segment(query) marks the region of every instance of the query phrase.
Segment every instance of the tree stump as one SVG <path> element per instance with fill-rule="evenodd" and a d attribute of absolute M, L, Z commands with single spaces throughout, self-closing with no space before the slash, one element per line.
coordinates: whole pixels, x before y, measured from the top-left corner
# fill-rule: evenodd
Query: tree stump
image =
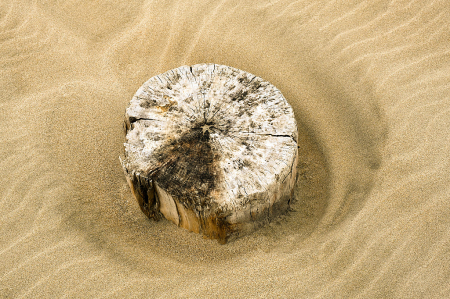
<path fill-rule="evenodd" d="M 126 136 L 125 157 L 121 162 L 128 182 L 144 214 L 157 221 L 163 217 L 186 229 L 226 243 L 229 239 L 251 232 L 288 210 L 296 178 L 297 156 L 297 127 L 293 111 L 279 90 L 265 80 L 236 68 L 213 64 L 199 64 L 191 66 L 183 66 L 151 78 L 137 91 L 126 110 L 124 126 Z"/>

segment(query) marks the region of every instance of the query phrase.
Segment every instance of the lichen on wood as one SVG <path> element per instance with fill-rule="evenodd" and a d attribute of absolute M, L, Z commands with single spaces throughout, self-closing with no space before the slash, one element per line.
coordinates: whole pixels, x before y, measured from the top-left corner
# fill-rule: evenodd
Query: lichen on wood
<path fill-rule="evenodd" d="M 183 66 L 151 78 L 136 92 L 126 111 L 124 125 L 126 135 L 125 158 L 121 160 L 128 183 L 144 214 L 155 220 L 165 217 L 179 226 L 224 243 L 229 239 L 248 233 L 263 225 L 288 209 L 292 197 L 296 176 L 297 152 L 297 127 L 292 108 L 278 89 L 263 79 L 232 67 L 214 64 L 200 64 L 191 66 Z"/>

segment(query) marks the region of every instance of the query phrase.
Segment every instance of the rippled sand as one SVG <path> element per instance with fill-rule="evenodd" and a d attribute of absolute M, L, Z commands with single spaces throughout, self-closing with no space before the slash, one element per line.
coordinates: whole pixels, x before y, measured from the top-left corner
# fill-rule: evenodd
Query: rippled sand
<path fill-rule="evenodd" d="M 103 1 L 34 1 L 8 0 L 0 2 L 0 170 L 0 298 L 228 298 L 446 298 L 450 297 L 450 7 L 447 1 L 273 1 Z M 141 213 L 128 188 L 118 159 L 123 147 L 122 119 L 125 108 L 136 90 L 150 77 L 176 67 L 205 62 L 234 66 L 264 78 L 279 88 L 295 109 L 301 137 L 299 180 L 293 212 L 255 233 L 223 246 L 184 230 L 167 221 L 151 222 Z"/>

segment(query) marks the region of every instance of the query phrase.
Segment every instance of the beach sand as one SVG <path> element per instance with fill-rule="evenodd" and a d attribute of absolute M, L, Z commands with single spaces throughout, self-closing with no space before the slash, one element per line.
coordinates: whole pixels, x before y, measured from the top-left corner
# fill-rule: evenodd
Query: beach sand
<path fill-rule="evenodd" d="M 450 298 L 450 7 L 447 1 L 310 1 L 230 1 L 53 1 L 4 0 L 0 4 L 0 170 L 0 298 Z M 124 141 L 122 126 L 124 112 L 135 91 L 150 77 L 180 66 L 200 63 L 214 63 L 232 66 L 264 78 L 279 88 L 295 110 L 300 136 L 299 178 L 293 211 L 254 233 L 224 245 L 179 228 L 167 220 L 154 222 L 144 217 L 129 189 L 119 161 Z"/>

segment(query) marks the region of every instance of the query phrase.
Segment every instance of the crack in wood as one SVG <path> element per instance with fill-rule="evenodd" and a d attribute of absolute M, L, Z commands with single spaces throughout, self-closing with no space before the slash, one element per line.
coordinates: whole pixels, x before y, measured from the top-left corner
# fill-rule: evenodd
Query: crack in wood
<path fill-rule="evenodd" d="M 134 117 L 130 117 L 129 120 L 130 123 L 134 123 L 134 122 L 142 120 L 153 121 L 157 120 L 158 119 L 146 118 L 140 117 L 138 118 Z"/>

